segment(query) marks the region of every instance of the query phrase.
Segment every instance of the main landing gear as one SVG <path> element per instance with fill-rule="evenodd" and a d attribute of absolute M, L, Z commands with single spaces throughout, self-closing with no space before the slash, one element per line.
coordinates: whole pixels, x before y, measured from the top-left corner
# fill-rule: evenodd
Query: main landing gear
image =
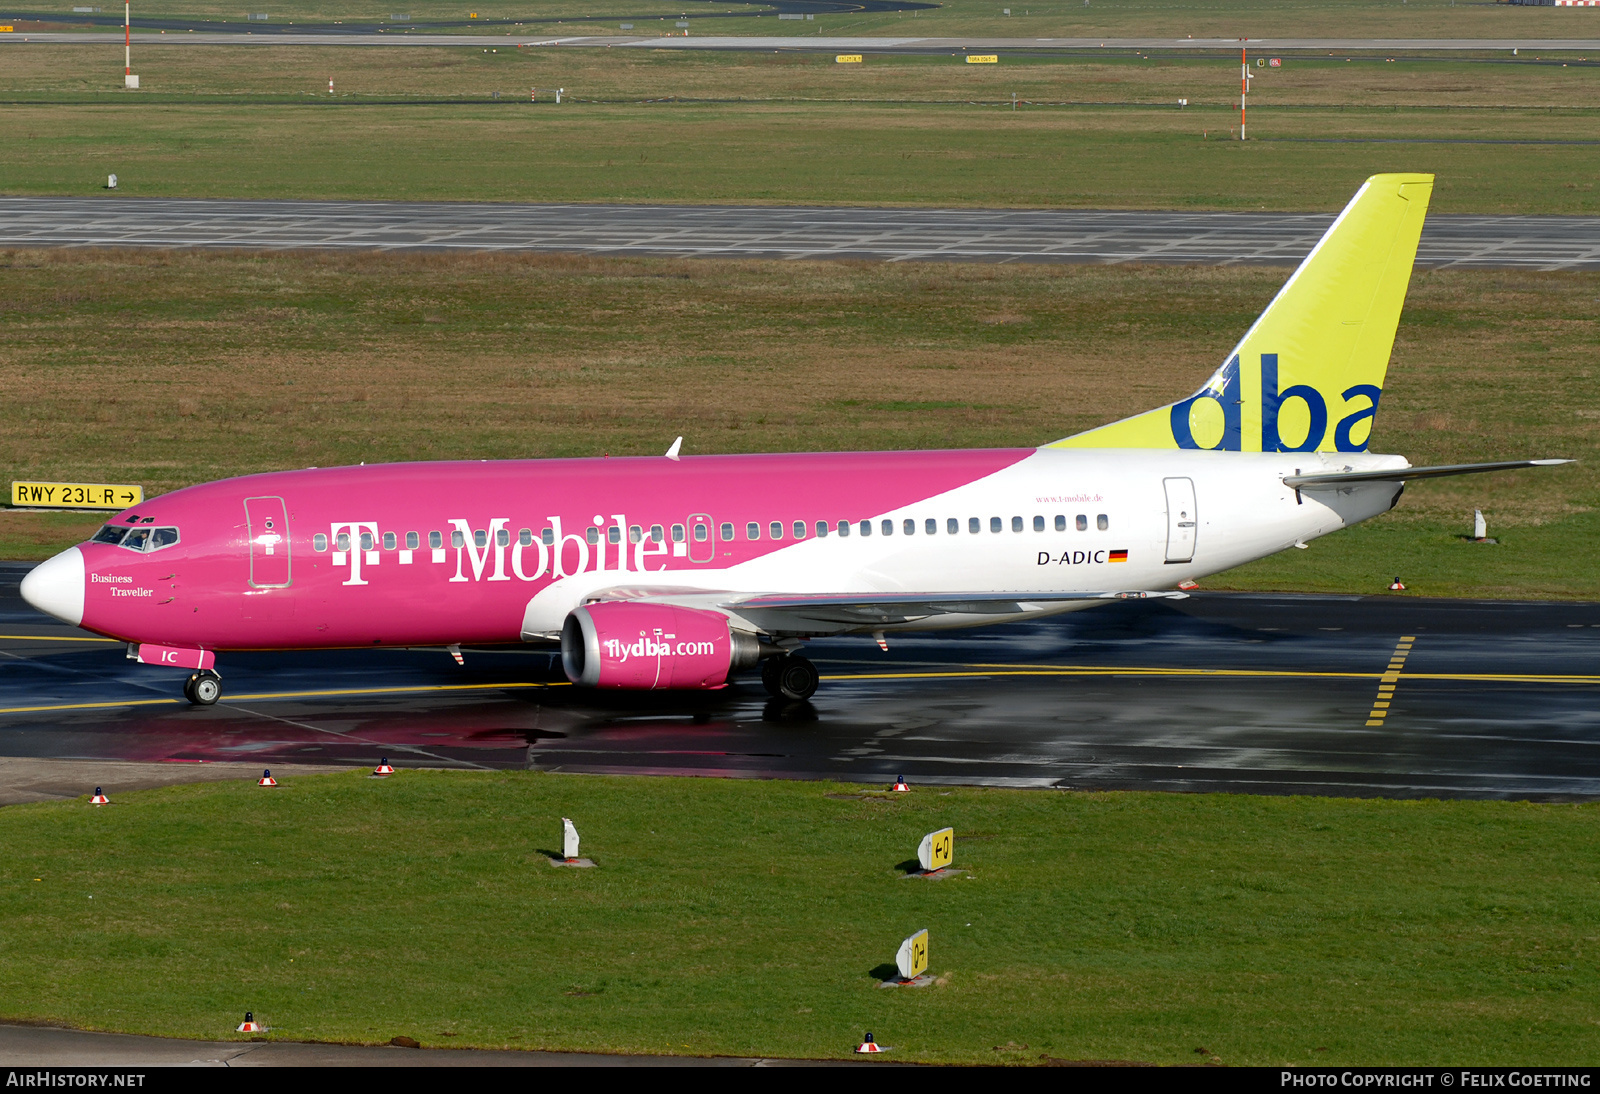
<path fill-rule="evenodd" d="M 190 676 L 184 686 L 184 694 L 190 703 L 197 706 L 212 706 L 219 700 L 221 693 L 220 675 L 210 670 L 203 670 Z"/>
<path fill-rule="evenodd" d="M 768 693 L 775 698 L 794 700 L 806 700 L 815 693 L 820 681 L 819 673 L 813 664 L 805 658 L 794 654 L 786 654 L 763 661 L 761 667 L 762 682 Z"/>

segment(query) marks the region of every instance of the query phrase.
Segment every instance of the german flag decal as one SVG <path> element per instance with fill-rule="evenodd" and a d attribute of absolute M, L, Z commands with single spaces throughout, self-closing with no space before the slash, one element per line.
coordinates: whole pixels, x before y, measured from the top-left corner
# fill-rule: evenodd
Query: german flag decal
<path fill-rule="evenodd" d="M 1124 549 L 1122 550 L 1113 550 L 1109 552 L 1108 562 L 1113 563 L 1117 563 L 1126 562 L 1128 557 L 1128 551 Z"/>

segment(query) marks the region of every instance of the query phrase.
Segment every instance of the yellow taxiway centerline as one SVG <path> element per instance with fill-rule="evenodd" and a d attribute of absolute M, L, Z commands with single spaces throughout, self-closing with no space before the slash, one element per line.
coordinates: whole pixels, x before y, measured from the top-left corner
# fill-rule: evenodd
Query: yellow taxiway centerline
<path fill-rule="evenodd" d="M 1023 669 L 997 666 L 993 667 L 974 666 L 966 670 L 944 670 L 925 672 L 896 672 L 823 675 L 825 680 L 920 679 L 1022 676 L 1129 676 L 1243 678 L 1332 679 L 1372 680 L 1394 675 L 1385 671 L 1349 672 L 1164 668 L 1131 666 L 1070 666 Z M 1600 675 L 1560 675 L 1469 673 L 1400 673 L 1398 679 L 1409 681 L 1441 681 L 1582 684 L 1600 684 Z"/>
<path fill-rule="evenodd" d="M 832 681 L 869 680 L 1079 676 L 1140 676 L 1186 678 L 1324 679 L 1374 680 L 1391 674 L 1384 672 L 1328 672 L 1283 670 L 1205 669 L 1166 668 L 1142 666 L 1067 666 L 1026 669 L 975 666 L 969 669 L 914 672 L 827 674 L 822 679 Z M 349 696 L 373 696 L 444 692 L 484 691 L 572 686 L 565 681 L 516 682 L 335 689 L 258 693 L 228 696 L 227 703 Z M 1398 678 L 1410 682 L 1427 681 L 1590 685 L 1600 684 L 1600 675 L 1561 675 L 1470 673 L 1401 673 Z M 184 702 L 178 698 L 149 699 L 0 708 L 0 715 L 156 705 L 174 705 Z"/>

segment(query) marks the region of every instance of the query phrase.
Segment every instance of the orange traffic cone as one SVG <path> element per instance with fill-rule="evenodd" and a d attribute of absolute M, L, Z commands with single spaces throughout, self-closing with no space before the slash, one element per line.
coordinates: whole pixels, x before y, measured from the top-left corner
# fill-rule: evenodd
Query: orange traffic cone
<path fill-rule="evenodd" d="M 395 773 L 394 767 L 390 765 L 386 757 L 381 759 L 380 763 L 374 770 L 373 775 L 379 777 L 391 775 Z"/>
<path fill-rule="evenodd" d="M 97 805 L 109 804 L 109 799 L 103 792 L 102 788 L 97 786 L 90 800 L 91 803 Z"/>
<path fill-rule="evenodd" d="M 265 769 L 262 776 L 258 781 L 258 786 L 274 787 L 278 785 L 277 781 L 271 776 L 270 769 Z"/>
<path fill-rule="evenodd" d="M 883 1050 L 876 1044 L 872 1033 L 866 1032 L 863 1040 L 858 1046 L 855 1051 L 859 1054 L 870 1053 L 878 1053 Z"/>
<path fill-rule="evenodd" d="M 1406 587 L 1397 575 L 1393 582 L 1388 587 L 1390 591 L 1404 591 Z"/>
<path fill-rule="evenodd" d="M 266 1032 L 266 1027 L 255 1021 L 252 1012 L 247 1012 L 244 1021 L 237 1027 L 236 1032 Z"/>
<path fill-rule="evenodd" d="M 892 789 L 895 792 L 909 792 L 910 788 L 903 776 L 897 776 L 897 780 Z"/>

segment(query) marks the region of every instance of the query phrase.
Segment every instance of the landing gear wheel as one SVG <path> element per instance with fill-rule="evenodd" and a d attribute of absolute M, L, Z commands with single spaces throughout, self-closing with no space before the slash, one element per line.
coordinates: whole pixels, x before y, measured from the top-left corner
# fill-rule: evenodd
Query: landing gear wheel
<path fill-rule="evenodd" d="M 786 655 L 770 659 L 762 663 L 762 681 L 765 688 L 772 697 L 794 700 L 808 699 L 817 689 L 820 678 L 815 666 L 806 658 L 796 655 Z"/>
<path fill-rule="evenodd" d="M 184 695 L 192 705 L 207 706 L 213 705 L 219 700 L 221 693 L 220 677 L 213 672 L 205 671 L 193 674 L 184 684 Z"/>

